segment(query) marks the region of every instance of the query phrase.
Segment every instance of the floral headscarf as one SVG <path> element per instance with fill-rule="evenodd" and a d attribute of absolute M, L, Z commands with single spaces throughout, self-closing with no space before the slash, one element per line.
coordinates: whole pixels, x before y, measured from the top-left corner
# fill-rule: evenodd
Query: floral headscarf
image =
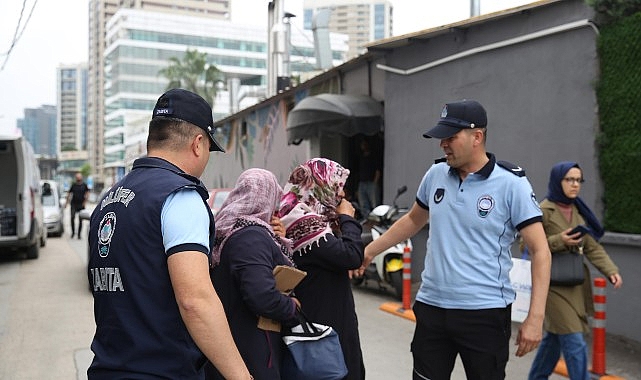
<path fill-rule="evenodd" d="M 291 263 L 291 242 L 274 234 L 270 222 L 271 218 L 277 210 L 282 193 L 282 189 L 273 173 L 263 169 L 253 168 L 245 171 L 238 177 L 236 185 L 222 205 L 215 218 L 216 235 L 212 257 L 212 266 L 218 265 L 223 247 L 229 237 L 242 228 L 253 225 L 264 227 L 270 234 L 272 238 Z"/>
<path fill-rule="evenodd" d="M 342 192 L 350 172 L 336 162 L 325 158 L 313 158 L 295 168 L 291 174 L 289 180 L 284 189 L 284 194 L 280 203 L 279 215 L 286 229 L 286 237 L 292 239 L 294 251 L 305 250 L 332 231 L 331 227 L 338 219 L 335 210 L 342 198 L 338 195 Z"/>

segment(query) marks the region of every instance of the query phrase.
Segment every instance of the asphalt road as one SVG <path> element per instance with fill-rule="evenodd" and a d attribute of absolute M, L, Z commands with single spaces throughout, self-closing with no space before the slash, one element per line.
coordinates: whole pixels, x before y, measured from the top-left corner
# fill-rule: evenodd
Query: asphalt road
<path fill-rule="evenodd" d="M 70 239 L 68 226 L 62 238 L 49 238 L 38 259 L 0 258 L 0 379 L 20 380 L 25 379 L 86 379 L 86 370 L 92 358 L 89 348 L 94 329 L 92 306 L 92 298 L 87 289 L 86 260 L 86 224 L 83 240 Z M 360 332 L 368 380 L 411 379 L 412 363 L 409 347 L 415 322 L 378 309 L 380 305 L 387 302 L 395 302 L 391 292 L 381 291 L 374 283 L 354 289 L 360 326 Z M 607 355 L 608 373 L 631 379 L 641 379 L 641 346 L 621 338 L 608 336 Z M 533 356 L 532 352 L 523 358 L 517 358 L 511 345 L 512 354 L 506 370 L 508 379 L 525 379 Z M 452 379 L 466 379 L 460 361 L 453 372 Z M 513 324 L 513 339 L 518 328 L 518 324 Z M 553 375 L 551 379 L 565 379 L 558 375 Z"/>

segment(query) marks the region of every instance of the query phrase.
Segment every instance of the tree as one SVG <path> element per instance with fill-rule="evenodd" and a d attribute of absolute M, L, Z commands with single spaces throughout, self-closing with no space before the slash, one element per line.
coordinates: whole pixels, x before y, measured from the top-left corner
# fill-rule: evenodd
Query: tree
<path fill-rule="evenodd" d="M 587 4 L 593 7 L 597 14 L 598 20 L 603 23 L 606 24 L 618 21 L 641 11 L 641 0 L 586 0 Z"/>
<path fill-rule="evenodd" d="M 89 163 L 85 163 L 80 169 L 80 171 L 84 178 L 87 178 L 91 173 L 91 166 Z"/>
<path fill-rule="evenodd" d="M 168 79 L 169 83 L 166 89 L 177 88 L 183 88 L 198 94 L 211 103 L 213 108 L 214 101 L 217 91 L 216 83 L 224 79 L 223 73 L 215 66 L 207 64 L 207 54 L 192 50 L 187 50 L 182 60 L 176 57 L 169 58 L 170 65 L 162 69 L 157 73 Z"/>

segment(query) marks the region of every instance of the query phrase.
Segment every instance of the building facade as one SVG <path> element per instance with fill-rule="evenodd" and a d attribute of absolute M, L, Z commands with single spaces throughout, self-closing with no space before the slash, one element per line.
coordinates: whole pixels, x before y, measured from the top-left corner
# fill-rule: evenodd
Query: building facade
<path fill-rule="evenodd" d="M 218 0 L 214 1 L 202 0 L 156 0 L 152 1 L 134 0 L 89 0 L 89 38 L 88 61 L 89 74 L 88 78 L 87 129 L 89 138 L 87 142 L 90 164 L 96 180 L 97 189 L 99 192 L 104 184 L 104 166 L 105 104 L 105 66 L 104 57 L 106 42 L 106 31 L 107 23 L 119 9 L 141 9 L 172 14 L 192 15 L 212 19 L 228 19 L 231 13 L 230 0 Z"/>
<path fill-rule="evenodd" d="M 57 113 L 58 135 L 59 144 L 58 147 L 58 154 L 63 151 L 74 150 L 78 151 L 87 149 L 87 133 L 86 129 L 87 121 L 87 75 L 88 77 L 87 65 L 83 63 L 75 65 L 60 65 L 57 69 L 57 102 L 58 108 Z"/>
<path fill-rule="evenodd" d="M 168 66 L 171 58 L 182 59 L 188 49 L 207 54 L 208 63 L 217 67 L 225 77 L 215 99 L 207 99 L 214 107 L 215 120 L 230 114 L 235 110 L 254 104 L 265 96 L 264 92 L 267 79 L 267 31 L 264 27 L 238 24 L 227 21 L 133 9 L 119 9 L 107 24 L 104 57 L 105 67 L 104 74 L 105 118 L 103 139 L 104 143 L 103 170 L 105 185 L 110 185 L 122 177 L 135 158 L 145 154 L 145 143 L 149 118 L 158 96 L 165 91 L 169 80 L 158 74 L 160 70 Z M 291 37 L 291 74 L 296 75 L 316 70 L 312 32 L 293 30 Z M 335 34 L 331 36 L 333 62 L 337 65 L 344 61 L 347 48 L 347 36 Z"/>
<path fill-rule="evenodd" d="M 349 38 L 348 58 L 352 58 L 366 51 L 365 45 L 373 41 L 391 37 L 392 33 L 393 6 L 389 1 L 383 0 L 304 0 L 303 4 L 304 20 L 304 29 L 311 29 L 315 12 L 322 9 L 331 9 L 329 25 L 329 30 L 333 32 L 347 34 Z"/>
<path fill-rule="evenodd" d="M 87 93 L 88 71 L 86 63 L 71 65 L 60 65 L 57 69 L 57 135 L 58 177 L 64 177 L 65 181 L 69 179 L 89 161 L 88 149 L 87 118 Z"/>
<path fill-rule="evenodd" d="M 33 147 L 35 154 L 43 158 L 57 158 L 56 106 L 52 105 L 43 105 L 38 108 L 28 108 L 24 109 L 24 118 L 17 120 L 17 125 L 21 132 Z"/>

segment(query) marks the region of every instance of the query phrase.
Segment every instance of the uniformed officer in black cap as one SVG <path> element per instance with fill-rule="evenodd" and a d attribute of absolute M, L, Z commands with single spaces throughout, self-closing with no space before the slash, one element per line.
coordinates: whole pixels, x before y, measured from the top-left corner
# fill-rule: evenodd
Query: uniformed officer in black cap
<path fill-rule="evenodd" d="M 516 339 L 516 356 L 522 356 L 535 349 L 541 340 L 544 313 L 550 273 L 550 252 L 541 221 L 542 215 L 531 186 L 520 167 L 496 159 L 494 155 L 486 151 L 487 115 L 484 107 L 477 101 L 465 99 L 444 104 L 437 124 L 422 135 L 427 138 L 437 138 L 444 154 L 425 174 L 419 185 L 415 202 L 410 211 L 393 224 L 389 230 L 366 247 L 361 273 L 375 256 L 396 244 L 413 236 L 429 222 L 429 236 L 422 280 L 413 308 L 416 319 L 416 327 L 411 347 L 413 358 L 413 379 L 449 379 L 458 355 L 461 359 L 468 379 L 500 380 L 505 378 L 505 368 L 508 361 L 511 327 L 511 305 L 516 297 L 509 276 L 512 260 L 510 248 L 519 232 L 532 253 L 532 288 L 529 314 L 520 327 Z"/>
<path fill-rule="evenodd" d="M 147 141 L 147 156 L 136 160 L 130 173 L 114 185 L 106 196 L 100 200 L 91 217 L 89 241 L 90 251 L 88 276 L 93 295 L 96 330 L 91 348 L 95 355 L 88 372 L 88 379 L 143 378 L 203 379 L 203 366 L 208 359 L 229 379 L 252 379 L 233 341 L 222 306 L 209 277 L 210 254 L 214 236 L 214 220 L 207 203 L 208 191 L 199 179 L 208 163 L 211 151 L 224 151 L 213 135 L 213 119 L 211 106 L 200 95 L 181 89 L 172 89 L 160 96 L 154 108 Z"/>

